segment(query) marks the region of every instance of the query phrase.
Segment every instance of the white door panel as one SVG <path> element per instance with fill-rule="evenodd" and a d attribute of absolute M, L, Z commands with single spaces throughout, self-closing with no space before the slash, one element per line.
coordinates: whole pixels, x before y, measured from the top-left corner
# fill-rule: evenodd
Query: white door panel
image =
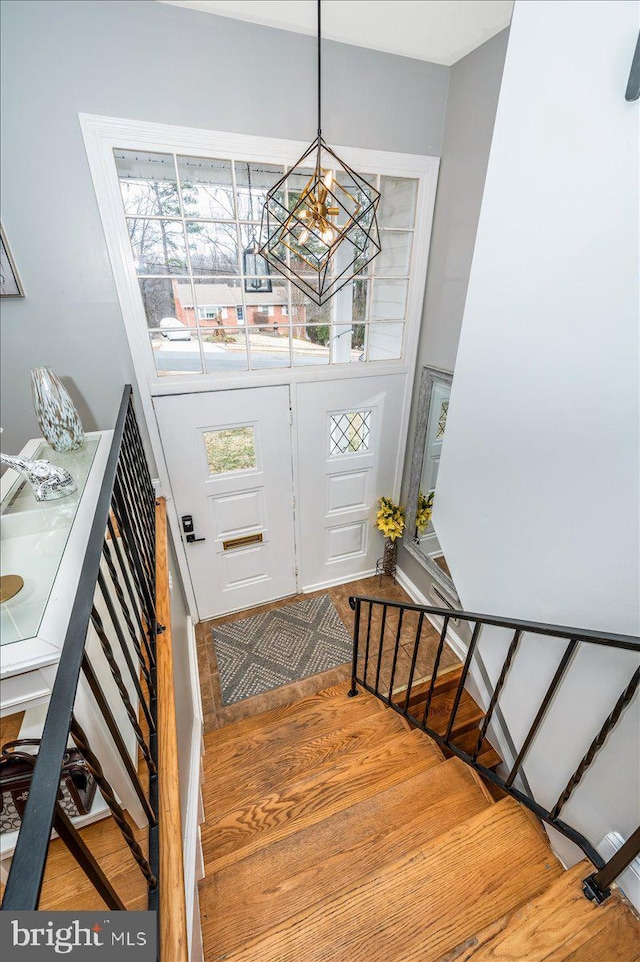
<path fill-rule="evenodd" d="M 289 393 L 287 385 L 154 398 L 154 406 L 179 517 L 192 515 L 195 540 L 186 543 L 187 558 L 200 620 L 256 605 L 295 593 L 296 587 Z"/>
<path fill-rule="evenodd" d="M 401 420 L 405 375 L 385 375 L 368 378 L 298 384 L 296 390 L 299 508 L 301 537 L 300 568 L 302 590 L 306 590 L 363 576 L 374 571 L 377 558 L 382 554 L 382 537 L 374 526 L 377 499 L 382 495 L 392 496 L 399 454 L 398 426 Z"/>
<path fill-rule="evenodd" d="M 327 475 L 327 492 L 326 497 L 327 515 L 339 514 L 344 511 L 363 509 L 367 507 L 370 499 L 369 491 L 371 478 L 370 470 L 359 470 L 337 474 Z"/>

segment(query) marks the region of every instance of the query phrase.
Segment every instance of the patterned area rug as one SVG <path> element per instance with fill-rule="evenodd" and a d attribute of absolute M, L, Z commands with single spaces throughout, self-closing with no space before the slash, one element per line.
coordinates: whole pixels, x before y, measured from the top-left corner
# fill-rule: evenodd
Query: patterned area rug
<path fill-rule="evenodd" d="M 228 705 L 350 662 L 352 651 L 352 641 L 328 595 L 321 595 L 260 614 L 222 625 L 213 629 L 213 641 L 219 670 L 223 704 Z"/>

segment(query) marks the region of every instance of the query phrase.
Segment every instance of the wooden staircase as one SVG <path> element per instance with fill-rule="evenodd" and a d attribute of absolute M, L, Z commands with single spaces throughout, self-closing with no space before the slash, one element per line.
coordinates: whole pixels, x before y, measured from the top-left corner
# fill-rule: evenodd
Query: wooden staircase
<path fill-rule="evenodd" d="M 437 677 L 426 721 L 427 726 L 440 735 L 444 735 L 453 706 L 456 690 L 462 674 L 461 665 Z M 479 734 L 479 727 L 485 715 L 467 691 L 463 690 L 462 697 L 456 714 L 455 725 L 452 740 L 455 745 L 469 753 L 475 750 Z M 427 681 L 419 685 L 413 686 L 408 705 L 409 713 L 419 720 L 423 717 L 431 681 Z M 502 759 L 487 740 L 483 739 L 477 760 L 487 768 L 494 769 L 501 763 Z M 392 699 L 396 704 L 404 706 L 406 698 L 405 693 L 400 692 Z M 451 757 L 452 753 L 445 750 L 445 757 Z"/>
<path fill-rule="evenodd" d="M 619 894 L 600 907 L 584 899 L 580 881 L 592 870 L 586 862 L 564 873 L 537 821 L 511 797 L 495 802 L 475 773 L 456 757 L 445 759 L 435 743 L 367 693 L 348 700 L 346 684 L 206 735 L 205 823 L 202 834 L 205 870 L 200 893 L 205 962 L 359 962 L 499 962 L 636 962 L 640 958 L 639 925 Z M 444 687 L 436 697 L 451 697 L 451 688 Z"/>

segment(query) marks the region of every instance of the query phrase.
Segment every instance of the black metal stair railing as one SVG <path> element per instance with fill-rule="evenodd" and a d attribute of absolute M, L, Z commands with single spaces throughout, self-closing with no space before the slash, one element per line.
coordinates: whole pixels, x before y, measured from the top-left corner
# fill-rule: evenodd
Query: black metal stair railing
<path fill-rule="evenodd" d="M 594 846 L 582 833 L 561 818 L 561 813 L 634 696 L 640 683 L 640 664 L 636 669 L 601 724 L 601 728 L 553 805 L 548 809 L 514 782 L 523 772 L 524 762 L 572 665 L 578 649 L 583 645 L 603 646 L 612 651 L 631 651 L 640 656 L 640 638 L 495 617 L 474 613 L 394 602 L 362 596 L 349 598 L 354 614 L 354 640 L 350 697 L 357 695 L 359 687 L 375 695 L 446 749 L 524 805 L 539 818 L 578 845 L 597 870 L 583 882 L 584 892 L 590 898 L 600 903 L 608 897 L 610 885 L 640 852 L 640 827 L 633 833 L 607 864 Z M 527 635 L 564 639 L 567 643 L 530 726 L 506 775 L 499 774 L 478 761 L 482 745 L 499 705 L 501 695 Z M 482 721 L 473 751 L 464 751 L 453 739 L 456 719 L 484 626 L 508 629 L 513 633 Z M 473 627 L 465 658 L 455 690 L 444 733 L 434 728 L 430 712 L 446 646 L 449 624 L 452 619 L 464 621 Z M 443 621 L 436 651 L 431 664 L 421 667 L 420 674 L 428 680 L 421 684 L 419 706 L 425 698 L 424 708 L 416 715 L 411 708 L 418 662 L 426 647 L 423 642 L 425 619 L 430 615 Z M 399 657 L 407 660 L 408 672 L 403 685 L 396 685 Z M 416 623 L 407 634 L 408 612 Z M 390 665 L 388 685 L 383 668 L 385 662 Z M 389 630 L 390 611 L 398 620 Z"/>
<path fill-rule="evenodd" d="M 33 910 L 39 907 L 52 830 L 56 831 L 110 910 L 127 908 L 121 895 L 116 891 L 79 832 L 58 803 L 58 790 L 65 751 L 70 739 L 81 752 L 103 798 L 147 886 L 149 909 L 158 911 L 158 834 L 156 635 L 161 626 L 156 624 L 155 509 L 156 499 L 133 406 L 131 386 L 125 386 L 86 551 L 43 730 L 2 904 L 2 910 Z M 148 843 L 145 853 L 104 770 L 104 764 L 93 749 L 75 708 L 78 685 L 82 677 L 109 731 L 115 756 L 119 758 L 148 822 Z M 127 745 L 126 724 L 132 732 L 148 776 L 143 779 Z M 105 681 L 110 675 L 125 713 L 119 725 L 112 694 L 105 692 Z M 87 640 L 90 630 L 99 639 L 93 655 L 87 651 Z M 95 658 L 100 650 L 105 659 L 100 669 Z"/>

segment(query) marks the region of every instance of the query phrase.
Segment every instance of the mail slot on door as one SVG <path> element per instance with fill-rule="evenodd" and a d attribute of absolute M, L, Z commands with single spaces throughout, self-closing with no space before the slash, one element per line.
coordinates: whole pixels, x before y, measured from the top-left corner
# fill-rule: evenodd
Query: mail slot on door
<path fill-rule="evenodd" d="M 261 543 L 263 542 L 263 533 L 257 533 L 247 536 L 245 536 L 234 539 L 223 541 L 223 550 L 226 551 L 232 549 L 249 546 L 249 545 Z"/>

